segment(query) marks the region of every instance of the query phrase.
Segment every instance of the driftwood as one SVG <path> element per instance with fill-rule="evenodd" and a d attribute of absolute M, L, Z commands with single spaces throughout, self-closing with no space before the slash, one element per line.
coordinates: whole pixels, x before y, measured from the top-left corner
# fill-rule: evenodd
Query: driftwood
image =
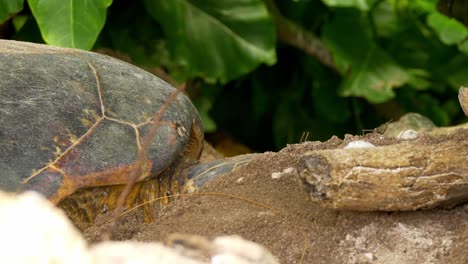
<path fill-rule="evenodd" d="M 307 154 L 302 158 L 297 167 L 300 178 L 313 200 L 331 208 L 364 211 L 395 211 L 425 209 L 440 207 L 450 207 L 468 201 L 468 129 L 464 128 L 454 130 L 448 135 L 421 135 L 417 138 L 392 145 L 369 148 L 362 148 L 323 150 L 313 151 Z"/>

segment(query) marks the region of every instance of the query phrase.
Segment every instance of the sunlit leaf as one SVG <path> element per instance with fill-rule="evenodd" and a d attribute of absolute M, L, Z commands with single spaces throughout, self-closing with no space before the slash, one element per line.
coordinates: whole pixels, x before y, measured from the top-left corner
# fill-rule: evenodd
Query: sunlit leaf
<path fill-rule="evenodd" d="M 456 20 L 452 18 L 447 17 L 439 13 L 435 12 L 428 16 L 427 21 L 428 25 L 433 28 L 439 37 L 442 42 L 449 45 L 456 44 L 468 37 L 468 31 L 464 25 Z"/>
<path fill-rule="evenodd" d="M 113 0 L 28 0 L 32 12 L 39 26 L 42 36 L 46 43 L 57 46 L 77 48 L 88 50 L 92 48 L 96 40 L 98 35 L 103 27 L 106 17 L 106 10 Z"/>
<path fill-rule="evenodd" d="M 321 0 L 327 5 L 333 7 L 353 7 L 357 8 L 361 10 L 369 10 L 370 8 L 377 0 Z"/>

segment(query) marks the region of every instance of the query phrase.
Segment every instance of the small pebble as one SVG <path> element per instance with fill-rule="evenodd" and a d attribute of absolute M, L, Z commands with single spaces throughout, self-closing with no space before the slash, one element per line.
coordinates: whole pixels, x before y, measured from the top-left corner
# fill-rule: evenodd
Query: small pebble
<path fill-rule="evenodd" d="M 271 176 L 273 179 L 277 179 L 280 178 L 282 173 L 280 172 L 275 172 L 271 174 Z"/>
<path fill-rule="evenodd" d="M 347 144 L 344 148 L 344 149 L 357 148 L 372 148 L 376 146 L 368 142 L 360 140 L 357 141 L 353 141 Z"/>
<path fill-rule="evenodd" d="M 277 179 L 282 177 L 282 176 L 291 174 L 295 172 L 295 168 L 291 167 L 289 167 L 285 169 L 281 172 L 275 172 L 271 174 L 271 176 L 273 179 Z"/>
<path fill-rule="evenodd" d="M 363 254 L 367 259 L 371 260 L 374 260 L 374 256 L 373 253 L 367 252 L 369 253 L 365 253 Z"/>
<path fill-rule="evenodd" d="M 402 139 L 413 139 L 418 137 L 418 132 L 414 130 L 410 129 L 408 130 L 402 131 L 398 134 L 397 138 Z"/>

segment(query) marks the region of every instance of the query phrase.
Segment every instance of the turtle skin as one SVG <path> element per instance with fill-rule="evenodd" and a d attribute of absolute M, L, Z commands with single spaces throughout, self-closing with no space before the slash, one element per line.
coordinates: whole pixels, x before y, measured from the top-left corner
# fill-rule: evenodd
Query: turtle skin
<path fill-rule="evenodd" d="M 135 201 L 143 185 L 152 196 L 170 193 L 182 180 L 166 176 L 185 160 L 197 160 L 202 152 L 203 140 L 203 130 L 199 116 L 194 106 L 184 94 L 178 94 L 165 110 L 161 110 L 168 100 L 177 90 L 157 77 L 135 66 L 107 56 L 85 51 L 0 39 L 0 189 L 13 192 L 33 190 L 42 194 L 55 204 L 68 200 L 63 206 L 67 208 L 80 201 L 67 198 L 76 193 L 87 193 L 95 196 L 91 200 L 100 207 L 92 210 L 103 210 L 112 207 L 120 190 L 128 181 L 129 173 L 134 169 L 137 156 L 142 149 L 143 140 L 153 125 L 157 125 L 157 132 L 150 144 L 140 171 L 138 182 L 147 182 L 152 178 L 152 184 L 137 184 L 129 197 Z M 157 111 L 163 111 L 159 121 L 154 119 Z"/>
<path fill-rule="evenodd" d="M 154 221 L 160 208 L 167 205 L 173 200 L 177 198 L 179 193 L 185 194 L 189 194 L 197 191 L 209 182 L 222 177 L 227 174 L 233 172 L 237 169 L 247 164 L 259 154 L 246 154 L 237 156 L 208 161 L 204 163 L 199 163 L 198 161 L 181 156 L 177 166 L 173 166 L 156 177 L 152 177 L 136 183 L 132 189 L 125 205 L 127 209 L 138 207 L 141 209 L 141 215 L 146 222 L 150 222 Z M 124 186 L 103 186 L 101 187 L 94 187 L 80 190 L 68 197 L 60 203 L 60 206 L 80 229 L 86 228 L 89 224 L 93 222 L 99 214 L 104 214 L 115 207 L 119 196 Z"/>
<path fill-rule="evenodd" d="M 186 193 L 190 193 L 195 192 L 202 187 L 207 183 L 225 174 L 232 172 L 241 167 L 249 163 L 252 159 L 259 154 L 245 154 L 232 157 L 221 159 L 216 160 L 187 167 L 183 172 L 184 178 L 184 183 L 181 192 Z"/>

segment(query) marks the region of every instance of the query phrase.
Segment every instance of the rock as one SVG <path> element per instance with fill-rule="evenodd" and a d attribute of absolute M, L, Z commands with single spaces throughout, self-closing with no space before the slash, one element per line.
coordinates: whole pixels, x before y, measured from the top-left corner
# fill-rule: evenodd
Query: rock
<path fill-rule="evenodd" d="M 120 242 L 116 242 L 106 241 L 108 242 L 103 242 L 96 245 L 91 248 L 91 254 L 93 258 L 93 263 L 105 264 L 122 263 L 154 263 L 165 264 L 174 263 L 197 264 L 208 263 L 206 262 L 192 259 L 186 256 L 181 255 L 177 250 L 165 246 L 161 243 L 147 243 L 130 241 Z"/>
<path fill-rule="evenodd" d="M 390 137 L 397 137 L 402 131 L 412 130 L 416 132 L 428 132 L 436 128 L 435 124 L 428 118 L 417 113 L 409 113 L 404 115 L 397 121 L 383 124 L 376 129 L 385 135 L 385 136 Z"/>
<path fill-rule="evenodd" d="M 44 198 L 38 194 L 33 192 L 27 192 L 23 194 L 15 196 L 0 191 L 0 246 L 2 253 L 0 256 L 0 263 L 91 263 L 91 257 L 87 250 L 87 245 L 84 239 L 67 218 L 65 214 L 50 203 Z"/>
<path fill-rule="evenodd" d="M 245 240 L 238 236 L 222 236 L 214 239 L 213 242 L 215 254 L 212 257 L 213 263 L 229 263 L 262 264 L 279 264 L 278 260 L 267 250 L 263 247 L 253 242 Z"/>
<path fill-rule="evenodd" d="M 277 259 L 263 247 L 253 242 L 248 241 L 236 236 L 224 236 L 215 238 L 211 240 L 200 236 L 182 235 L 176 235 L 169 246 L 161 243 L 147 243 L 131 241 L 119 242 L 111 241 L 101 242 L 89 248 L 85 240 L 63 212 L 37 193 L 27 192 L 16 196 L 0 191 L 0 247 L 3 251 L 0 255 L 0 263 L 78 263 L 82 264 L 131 263 L 159 263 L 163 264 L 176 263 L 198 264 L 205 263 L 246 264 L 274 264 L 278 263 Z"/>
<path fill-rule="evenodd" d="M 372 148 L 376 146 L 371 143 L 367 142 L 368 141 L 356 140 L 358 141 L 353 141 L 348 143 L 344 148 L 344 149 L 361 148 Z"/>
<path fill-rule="evenodd" d="M 223 236 L 217 237 L 211 240 L 202 236 L 181 234 L 172 234 L 168 239 L 167 243 L 174 248 L 178 249 L 182 255 L 191 256 L 194 258 L 211 260 L 211 263 L 236 264 L 278 264 L 278 259 L 262 246 L 250 241 L 248 241 L 236 235 L 230 236 Z"/>
<path fill-rule="evenodd" d="M 410 129 L 402 131 L 398 134 L 397 138 L 402 139 L 414 139 L 418 137 L 418 132 L 414 130 Z"/>

